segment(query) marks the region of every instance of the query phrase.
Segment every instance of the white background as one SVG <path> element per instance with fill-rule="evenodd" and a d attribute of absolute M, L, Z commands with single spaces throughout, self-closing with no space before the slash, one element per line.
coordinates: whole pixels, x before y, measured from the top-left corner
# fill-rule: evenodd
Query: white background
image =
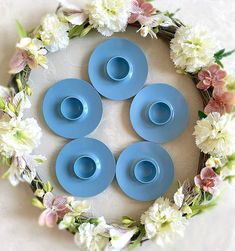
<path fill-rule="evenodd" d="M 73 242 L 73 238 L 70 234 L 54 229 L 41 228 L 36 224 L 40 211 L 31 206 L 32 191 L 23 183 L 16 188 L 11 187 L 7 181 L 0 181 L 0 250 L 6 251 L 28 251 L 35 250 L 39 251 L 54 250 L 60 251 L 71 250 L 78 250 Z M 192 135 L 194 124 L 197 118 L 197 110 L 201 108 L 201 100 L 191 81 L 187 77 L 176 74 L 172 64 L 169 59 L 169 48 L 164 42 L 150 39 L 143 39 L 131 29 L 126 33 L 114 35 L 120 37 L 127 37 L 141 46 L 145 51 L 150 67 L 147 83 L 162 82 L 167 82 L 178 88 L 185 96 L 188 102 L 190 110 L 190 121 L 187 129 L 180 137 L 164 146 L 172 156 L 175 165 L 176 175 L 175 181 L 168 194 L 171 195 L 175 189 L 177 180 L 182 180 L 193 177 L 196 173 L 198 153 Z M 59 150 L 67 141 L 56 136 L 48 130 L 41 116 L 41 100 L 48 87 L 56 81 L 68 77 L 74 77 L 87 79 L 87 64 L 90 54 L 100 41 L 106 39 L 95 33 L 91 33 L 86 38 L 72 41 L 69 48 L 61 52 L 49 56 L 49 70 L 45 71 L 41 69 L 34 71 L 31 76 L 30 81 L 34 91 L 34 96 L 32 100 L 33 108 L 29 115 L 37 118 L 44 133 L 41 146 L 36 152 L 46 155 L 48 159 L 47 163 L 38 171 L 44 180 L 49 179 L 55 187 L 56 192 L 64 193 L 56 181 L 54 165 L 56 156 Z M 230 251 L 235 250 L 235 228 L 234 224 L 235 206 L 234 188 L 229 187 L 218 207 L 209 212 L 195 218 L 191 220 L 183 239 L 164 249 L 157 247 L 150 242 L 144 244 L 143 249 L 147 250 L 182 251 L 199 251 L 203 250 L 214 251 Z M 211 30 L 224 47 L 232 50 L 235 46 L 235 0 L 193 0 L 189 1 L 183 0 L 159 0 L 155 5 L 162 10 L 172 10 L 181 9 L 178 15 L 185 23 L 204 26 Z M 13 52 L 17 38 L 15 27 L 15 19 L 19 19 L 25 26 L 29 30 L 36 26 L 44 14 L 54 11 L 57 6 L 57 0 L 44 1 L 40 0 L 22 0 L 18 1 L 10 0 L 0 0 L 0 60 L 1 64 L 0 71 L 0 84 L 6 84 L 8 80 L 8 63 Z M 130 101 L 116 102 L 104 100 L 104 113 L 103 120 L 99 127 L 91 136 L 102 140 L 109 146 L 116 156 L 130 143 L 140 140 L 131 127 L 129 120 L 129 111 Z M 128 214 L 136 218 L 148 207 L 150 203 L 142 203 L 131 200 L 123 194 L 114 181 L 112 185 L 102 194 L 89 200 L 94 214 L 98 216 L 103 215 L 108 219 L 118 219 L 121 215 Z M 235 55 L 226 61 L 227 68 L 235 73 Z"/>

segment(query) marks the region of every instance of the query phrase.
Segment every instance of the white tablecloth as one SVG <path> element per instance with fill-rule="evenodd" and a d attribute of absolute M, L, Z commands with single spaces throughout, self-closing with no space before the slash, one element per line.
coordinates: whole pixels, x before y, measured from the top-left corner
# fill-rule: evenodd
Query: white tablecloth
<path fill-rule="evenodd" d="M 177 74 L 169 58 L 169 47 L 165 42 L 148 38 L 144 39 L 137 34 L 133 28 L 128 28 L 128 32 L 114 35 L 118 37 L 126 37 L 140 45 L 145 51 L 149 65 L 148 83 L 169 83 L 179 89 L 187 99 L 190 110 L 190 119 L 188 127 L 180 137 L 164 146 L 172 157 L 175 165 L 176 173 L 175 181 L 167 195 L 171 196 L 176 187 L 177 179 L 182 181 L 188 178 L 192 178 L 196 172 L 199 152 L 195 146 L 192 134 L 194 125 L 197 118 L 197 111 L 202 108 L 200 96 L 188 77 Z M 0 246 L 3 251 L 33 250 L 44 251 L 51 249 L 59 251 L 72 250 L 78 250 L 74 244 L 72 235 L 55 229 L 40 228 L 37 224 L 37 217 L 41 211 L 31 206 L 32 191 L 24 184 L 19 185 L 16 189 L 12 187 L 5 181 L 0 181 L 0 188 L 1 193 L 0 200 Z M 46 126 L 41 115 L 41 101 L 48 87 L 60 79 L 71 77 L 81 78 L 87 80 L 87 63 L 92 50 L 105 38 L 93 32 L 85 38 L 73 40 L 68 49 L 49 56 L 49 70 L 38 69 L 31 74 L 30 81 L 34 94 L 32 101 L 33 107 L 27 115 L 36 117 L 43 130 L 42 144 L 36 152 L 46 155 L 48 159 L 45 165 L 39 168 L 39 173 L 44 180 L 50 180 L 55 187 L 55 193 L 65 193 L 55 179 L 55 160 L 59 150 L 68 141 L 54 135 Z M 147 250 L 182 251 L 199 251 L 203 250 L 214 251 L 230 251 L 235 250 L 235 228 L 234 224 L 235 208 L 234 188 L 229 187 L 218 207 L 206 213 L 191 220 L 183 239 L 164 249 L 159 248 L 150 242 L 144 244 L 143 249 Z M 233 49 L 235 38 L 235 4 L 233 0 L 194 0 L 190 1 L 182 0 L 159 0 L 155 5 L 162 10 L 174 10 L 182 8 L 178 15 L 185 23 L 207 27 L 221 43 L 223 48 Z M 23 0 L 19 1 L 9 0 L 1 0 L 0 5 L 1 14 L 0 21 L 0 80 L 2 84 L 7 83 L 9 77 L 8 72 L 8 63 L 13 52 L 17 36 L 15 29 L 15 19 L 19 19 L 25 26 L 29 30 L 37 25 L 44 14 L 54 11 L 57 5 L 57 0 L 44 1 L 40 0 Z M 119 102 L 104 100 L 104 114 L 102 122 L 97 130 L 89 136 L 102 140 L 107 144 L 116 156 L 129 144 L 140 140 L 132 129 L 129 119 L 129 109 L 131 101 Z M 93 198 L 88 200 L 92 207 L 92 212 L 98 216 L 103 215 L 109 220 L 117 219 L 123 215 L 129 215 L 133 217 L 138 217 L 151 204 L 134 201 L 125 196 L 115 182 L 103 193 Z M 235 73 L 234 56 L 225 60 L 227 68 Z"/>

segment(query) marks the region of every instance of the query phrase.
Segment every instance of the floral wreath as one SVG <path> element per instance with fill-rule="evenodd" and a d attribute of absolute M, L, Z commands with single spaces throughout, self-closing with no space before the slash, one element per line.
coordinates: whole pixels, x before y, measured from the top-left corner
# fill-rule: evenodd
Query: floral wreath
<path fill-rule="evenodd" d="M 11 76 L 9 87 L 0 87 L 0 156 L 2 165 L 7 171 L 2 175 L 13 185 L 26 181 L 35 193 L 31 204 L 43 210 L 39 218 L 39 224 L 51 227 L 58 224 L 59 229 L 65 229 L 74 234 L 75 243 L 82 249 L 93 251 L 104 250 L 120 250 L 128 245 L 130 250 L 148 240 L 152 240 L 161 246 L 173 240 L 176 235 L 183 235 L 188 219 L 216 205 L 221 193 L 223 182 L 231 182 L 235 175 L 235 117 L 234 113 L 235 89 L 235 78 L 226 72 L 221 61 L 224 57 L 231 55 L 234 51 L 217 50 L 217 45 L 211 36 L 204 30 L 194 27 L 187 26 L 175 17 L 175 13 L 161 12 L 155 8 L 152 3 L 141 0 L 93 0 L 85 9 L 61 0 L 56 12 L 45 16 L 38 27 L 28 33 L 18 21 L 16 26 L 20 39 L 16 46 L 16 51 L 10 63 L 10 70 Z M 87 35 L 91 30 L 96 29 L 104 36 L 110 36 L 115 32 L 124 32 L 128 24 L 135 27 L 142 37 L 149 35 L 153 38 L 161 37 L 170 43 L 171 58 L 178 72 L 190 76 L 201 94 L 205 109 L 198 112 L 199 118 L 196 124 L 194 133 L 196 144 L 201 151 L 199 162 L 198 174 L 194 179 L 194 184 L 187 181 L 180 184 L 172 199 L 160 198 L 137 220 L 124 215 L 119 223 L 106 223 L 105 217 L 96 217 L 89 214 L 89 207 L 85 201 L 76 201 L 73 197 L 61 196 L 55 196 L 52 192 L 53 188 L 49 182 L 42 182 L 36 171 L 36 167 L 45 161 L 45 157 L 38 155 L 32 155 L 33 149 L 40 145 L 41 130 L 34 118 L 23 118 L 23 110 L 30 107 L 28 96 L 32 95 L 32 90 L 28 84 L 28 80 L 31 70 L 39 66 L 47 68 L 46 53 L 58 51 L 68 46 L 70 39 Z"/>

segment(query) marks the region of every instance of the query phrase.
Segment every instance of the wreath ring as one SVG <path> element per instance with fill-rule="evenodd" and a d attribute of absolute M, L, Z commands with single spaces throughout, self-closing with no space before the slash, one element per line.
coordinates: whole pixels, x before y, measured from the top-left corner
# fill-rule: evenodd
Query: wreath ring
<path fill-rule="evenodd" d="M 65 229 L 74 234 L 76 245 L 87 250 L 120 250 L 128 245 L 130 250 L 144 242 L 150 240 L 155 240 L 157 244 L 161 245 L 170 240 L 173 235 L 182 235 L 185 226 L 190 218 L 216 205 L 220 195 L 219 183 L 229 181 L 234 178 L 235 154 L 235 137 L 233 130 L 235 125 L 234 106 L 234 99 L 235 79 L 226 72 L 221 61 L 225 57 L 230 56 L 234 51 L 216 50 L 211 37 L 206 33 L 196 28 L 186 26 L 175 17 L 175 13 L 161 12 L 155 9 L 152 4 L 143 0 L 132 0 L 128 1 L 120 0 L 114 1 L 94 0 L 87 9 L 83 10 L 62 0 L 55 14 L 47 14 L 41 24 L 28 34 L 22 25 L 17 21 L 17 30 L 21 40 L 17 45 L 17 49 L 10 63 L 10 72 L 12 76 L 9 82 L 9 88 L 0 87 L 0 131 L 0 155 L 2 163 L 7 170 L 2 178 L 8 178 L 14 186 L 21 181 L 28 182 L 34 194 L 32 205 L 44 210 L 39 218 L 39 224 L 50 227 L 57 223 L 60 229 Z M 107 223 L 103 217 L 96 217 L 89 215 L 89 209 L 84 201 L 75 201 L 74 198 L 63 196 L 54 196 L 52 192 L 53 188 L 49 182 L 43 182 L 37 173 L 35 167 L 44 161 L 44 157 L 31 155 L 32 150 L 37 146 L 41 133 L 36 121 L 32 119 L 23 119 L 23 110 L 30 106 L 27 96 L 32 95 L 32 91 L 27 82 L 32 69 L 38 66 L 46 67 L 46 55 L 48 51 L 53 52 L 65 48 L 68 44 L 70 39 L 87 35 L 91 30 L 96 29 L 104 35 L 109 36 L 116 32 L 125 30 L 127 24 L 136 27 L 143 37 L 149 35 L 154 38 L 158 36 L 170 43 L 171 51 L 171 57 L 179 73 L 183 73 L 191 77 L 201 95 L 206 110 L 198 112 L 199 118 L 195 127 L 196 144 L 201 150 L 198 167 L 198 174 L 194 179 L 194 184 L 187 181 L 180 185 L 172 200 L 160 198 L 137 221 L 125 215 L 119 223 Z"/>

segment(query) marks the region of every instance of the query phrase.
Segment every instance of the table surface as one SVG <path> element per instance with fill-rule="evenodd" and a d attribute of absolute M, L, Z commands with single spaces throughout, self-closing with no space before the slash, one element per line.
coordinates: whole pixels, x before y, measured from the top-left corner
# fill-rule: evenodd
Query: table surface
<path fill-rule="evenodd" d="M 38 251 L 45 251 L 51 249 L 59 251 L 72 250 L 78 250 L 74 244 L 72 235 L 56 229 L 41 228 L 36 224 L 40 211 L 31 206 L 32 192 L 26 184 L 20 184 L 16 189 L 5 181 L 0 181 L 0 188 L 1 192 L 0 199 L 0 242 L 1 250 L 15 251 L 20 250 L 28 251 L 33 250 L 37 247 Z M 133 28 L 128 28 L 128 32 L 120 34 L 115 34 L 115 37 L 125 37 L 139 44 L 144 50 L 150 66 L 147 83 L 157 83 L 162 82 L 169 83 L 179 89 L 187 99 L 190 111 L 190 120 L 187 128 L 182 135 L 175 140 L 163 146 L 170 154 L 175 164 L 176 174 L 175 180 L 167 195 L 171 195 L 176 188 L 177 180 L 182 180 L 195 176 L 199 152 L 195 146 L 192 134 L 194 125 L 197 118 L 197 110 L 202 108 L 200 97 L 190 79 L 185 76 L 177 74 L 169 58 L 169 49 L 167 44 L 162 41 L 149 38 L 143 39 L 137 34 Z M 47 156 L 48 160 L 44 166 L 40 167 L 38 171 L 44 180 L 49 179 L 55 187 L 55 193 L 64 193 L 55 178 L 55 160 L 59 150 L 68 141 L 54 135 L 46 126 L 41 115 L 41 101 L 48 87 L 60 79 L 71 77 L 81 78 L 87 80 L 87 65 L 90 54 L 97 44 L 106 39 L 94 32 L 85 38 L 73 40 L 67 49 L 49 56 L 49 70 L 37 69 L 30 75 L 30 82 L 33 88 L 34 96 L 31 100 L 33 107 L 27 115 L 37 117 L 44 134 L 41 145 L 36 152 Z M 190 220 L 184 239 L 175 242 L 170 246 L 164 249 L 158 248 L 150 241 L 136 250 L 183 251 L 189 250 L 194 251 L 206 250 L 211 251 L 230 251 L 235 250 L 235 228 L 234 224 L 235 208 L 234 188 L 229 186 L 223 198 L 218 206 L 209 212 Z M 155 4 L 159 9 L 173 11 L 180 8 L 178 15 L 185 23 L 207 27 L 222 44 L 221 48 L 233 49 L 235 38 L 235 5 L 234 0 L 190 0 L 160 0 Z M 1 0 L 0 5 L 1 14 L 0 23 L 0 80 L 1 84 L 7 83 L 9 78 L 8 71 L 8 63 L 13 52 L 17 38 L 15 27 L 15 19 L 19 19 L 25 26 L 29 30 L 37 25 L 43 15 L 54 11 L 58 4 L 56 0 L 45 1 L 41 0 L 23 0 L 19 1 L 9 0 Z M 129 109 L 131 100 L 119 102 L 104 100 L 104 113 L 103 120 L 98 129 L 90 135 L 105 142 L 117 157 L 124 148 L 131 143 L 140 140 L 133 130 L 129 120 Z M 95 215 L 103 215 L 110 220 L 116 219 L 123 215 L 129 215 L 138 218 L 142 212 L 147 209 L 150 203 L 137 202 L 125 196 L 115 182 L 104 192 L 94 198 L 88 200 Z M 225 60 L 226 68 L 235 73 L 234 56 Z M 83 3 L 88 1 L 80 1 L 76 0 Z"/>

